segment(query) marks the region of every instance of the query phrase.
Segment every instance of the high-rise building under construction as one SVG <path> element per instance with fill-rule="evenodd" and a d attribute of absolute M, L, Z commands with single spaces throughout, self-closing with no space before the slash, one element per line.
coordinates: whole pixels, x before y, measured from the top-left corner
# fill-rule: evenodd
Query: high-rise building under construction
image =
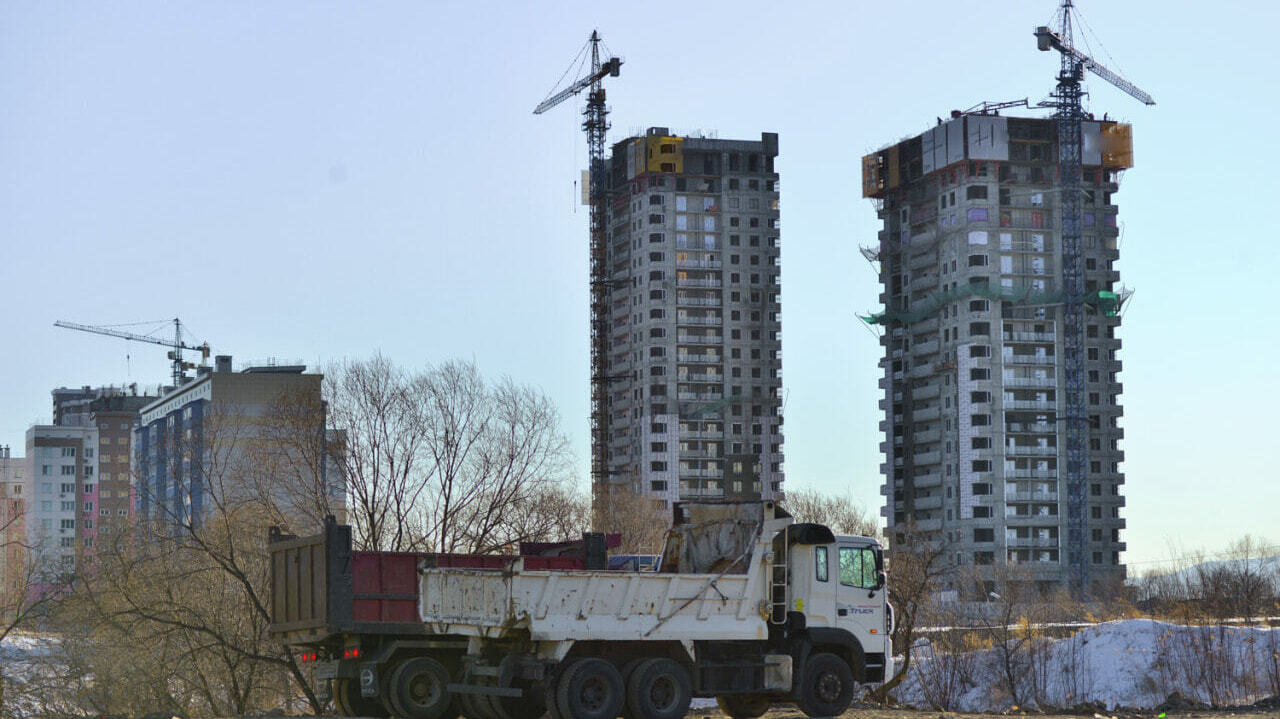
<path fill-rule="evenodd" d="M 608 314 L 603 367 L 592 368 L 607 385 L 607 446 L 603 448 L 606 471 L 596 484 L 670 502 L 690 498 L 770 498 L 782 490 L 782 463 L 779 180 L 774 164 L 778 135 L 764 132 L 758 141 L 673 136 L 667 128 L 650 128 L 645 134 L 615 143 L 608 161 L 605 262 Z"/>
<path fill-rule="evenodd" d="M 1120 173 L 1132 165 L 1131 126 L 1087 117 L 1080 125 L 1080 183 L 1072 222 L 1079 235 L 1078 251 L 1063 241 L 1063 184 L 1060 176 L 1058 124 L 1054 119 L 956 113 L 928 131 L 863 158 L 863 196 L 873 198 L 882 224 L 878 245 L 863 252 L 879 265 L 883 311 L 867 319 L 883 328 L 883 509 L 890 531 L 911 526 L 953 547 L 947 556 L 978 582 L 955 588 L 980 592 L 1009 565 L 1042 588 L 1082 581 L 1095 586 L 1123 581 L 1121 437 L 1119 309 L 1126 295 L 1119 287 L 1117 209 L 1113 201 Z M 1077 267 L 1083 315 L 1079 392 L 1068 385 L 1067 271 Z M 1069 460 L 1081 469 L 1070 492 L 1065 472 Z M 1069 423 L 1066 403 L 1077 396 L 1079 423 Z M 1069 441 L 1083 450 L 1068 459 Z"/>

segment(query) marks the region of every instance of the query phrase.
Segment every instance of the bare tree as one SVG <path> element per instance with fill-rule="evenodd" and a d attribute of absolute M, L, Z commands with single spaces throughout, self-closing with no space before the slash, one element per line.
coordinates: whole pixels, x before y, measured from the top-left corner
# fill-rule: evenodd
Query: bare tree
<path fill-rule="evenodd" d="M 377 355 L 366 361 L 349 361 L 327 368 L 324 388 L 332 425 L 343 432 L 344 439 L 338 461 L 347 485 L 347 507 L 354 528 L 353 539 L 357 549 L 400 551 L 411 549 L 422 528 L 412 526 L 417 516 L 412 510 L 424 497 L 432 471 L 427 448 L 429 425 L 425 418 L 420 389 L 410 376 L 383 356 Z"/>
<path fill-rule="evenodd" d="M 245 458 L 254 469 L 249 475 L 255 486 L 257 504 L 272 515 L 272 523 L 289 531 L 304 532 L 323 525 L 325 517 L 332 515 L 345 522 L 347 509 L 340 461 L 344 454 L 344 434 L 330 429 L 327 407 L 317 392 L 294 388 L 280 393 L 267 404 L 261 417 L 243 418 L 258 426 L 253 439 L 244 450 Z"/>
<path fill-rule="evenodd" d="M 848 493 L 842 494 L 825 494 L 811 488 L 796 489 L 788 488 L 784 503 L 787 510 L 800 522 L 811 522 L 826 525 L 837 534 L 859 536 L 879 536 L 879 522 Z"/>
<path fill-rule="evenodd" d="M 658 554 L 662 553 L 667 532 L 671 524 L 672 517 L 664 501 L 640 496 L 624 484 L 613 485 L 600 483 L 592 489 L 595 494 L 592 503 L 592 525 L 595 531 L 620 534 L 622 542 L 617 551 L 626 554 Z"/>
<path fill-rule="evenodd" d="M 341 464 L 346 478 L 357 547 L 369 549 L 455 552 L 508 550 L 520 541 L 542 540 L 564 528 L 537 512 L 571 495 L 569 452 L 554 405 L 544 394 L 508 379 L 488 384 L 472 362 L 453 361 L 409 375 L 380 356 L 366 362 L 350 362 L 330 370 L 327 386 L 331 422 L 344 434 Z"/>
<path fill-rule="evenodd" d="M 430 500 L 423 509 L 426 518 L 424 539 L 434 551 L 492 551 L 539 537 L 521 536 L 513 530 L 513 513 L 540 495 L 558 489 L 568 476 L 568 441 L 560 431 L 558 413 L 548 397 L 505 378 L 490 389 L 473 364 L 454 361 L 428 372 L 419 381 L 428 405 L 428 448 L 434 463 Z"/>
<path fill-rule="evenodd" d="M 941 587 L 944 579 L 954 571 L 947 561 L 948 546 L 937 533 L 922 532 L 913 524 L 894 526 L 888 534 L 889 545 L 886 557 L 889 599 L 895 610 L 895 623 L 893 637 L 894 652 L 903 658 L 892 677 L 870 694 L 874 700 L 884 703 L 888 696 L 903 680 L 911 669 L 912 655 L 910 649 L 916 640 L 918 623 L 925 617 L 931 602 Z"/>
<path fill-rule="evenodd" d="M 54 576 L 37 554 L 40 548 L 27 543 L 24 530 L 25 504 L 21 497 L 0 495 L 0 566 L 4 571 L 0 575 L 0 643 L 41 613 L 62 594 L 53 582 Z M 4 712 L 4 693 L 5 677 L 4 666 L 0 663 L 0 713 Z"/>
<path fill-rule="evenodd" d="M 308 677 L 290 649 L 269 637 L 268 554 L 263 538 L 269 525 L 287 516 L 295 527 L 306 525 L 307 519 L 290 516 L 296 509 L 311 510 L 325 500 L 305 501 L 288 487 L 290 480 L 320 488 L 324 482 L 302 482 L 307 470 L 282 471 L 289 448 L 305 443 L 301 438 L 283 448 L 273 447 L 286 421 L 215 401 L 204 415 L 197 431 L 176 436 L 167 452 L 167 473 L 174 483 L 161 495 L 153 495 L 147 482 L 138 483 L 149 512 L 128 534 L 112 534 L 112 544 L 100 543 L 77 579 L 74 595 L 64 603 L 63 625 L 86 637 L 83 642 L 67 643 L 58 658 L 70 673 L 88 668 L 92 676 L 111 677 L 121 664 L 138 667 L 138 674 L 161 690 L 144 691 L 139 683 L 66 685 L 67 694 L 82 711 L 131 714 L 164 709 L 190 716 L 240 716 L 282 706 L 296 706 L 298 697 L 312 713 L 324 709 Z M 133 687 L 130 696 L 108 691 L 122 686 Z"/>

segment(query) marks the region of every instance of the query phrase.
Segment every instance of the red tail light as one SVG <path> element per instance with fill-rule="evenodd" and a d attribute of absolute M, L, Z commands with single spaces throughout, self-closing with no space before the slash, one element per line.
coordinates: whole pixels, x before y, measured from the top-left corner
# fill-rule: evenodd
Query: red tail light
<path fill-rule="evenodd" d="M 360 657 L 360 649 L 357 647 L 353 648 L 344 649 L 343 656 L 346 659 L 355 659 Z"/>

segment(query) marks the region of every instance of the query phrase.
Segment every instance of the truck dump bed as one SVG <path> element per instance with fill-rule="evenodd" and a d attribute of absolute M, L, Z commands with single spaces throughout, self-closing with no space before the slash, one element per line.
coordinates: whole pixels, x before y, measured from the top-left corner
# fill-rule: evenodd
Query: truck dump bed
<path fill-rule="evenodd" d="M 517 559 L 530 569 L 547 571 L 582 570 L 586 565 L 586 545 L 590 543 L 603 566 L 607 546 L 621 541 L 616 535 L 593 537 L 591 541 L 522 545 L 522 552 L 545 552 L 554 556 L 487 555 L 404 552 L 352 551 L 351 529 L 328 518 L 320 535 L 296 538 L 273 530 L 268 538 L 271 567 L 271 633 L 293 644 L 316 644 L 350 634 L 403 636 L 424 634 L 426 630 L 419 617 L 419 569 L 484 570 L 507 571 Z"/>
<path fill-rule="evenodd" d="M 508 571 L 448 569 L 423 569 L 421 584 L 421 619 L 431 632 L 499 638 L 526 629 L 533 640 L 753 640 L 766 638 L 769 588 L 767 562 L 773 535 L 790 520 L 767 520 L 757 525 L 750 542 L 735 561 L 722 562 L 725 569 L 718 573 L 683 573 L 572 571 L 547 572 L 530 569 L 523 559 L 514 563 Z"/>
<path fill-rule="evenodd" d="M 590 571 L 559 572 L 527 571 L 517 564 L 511 572 L 445 569 L 424 570 L 422 580 L 422 619 L 432 632 L 490 637 L 502 637 L 514 629 L 527 629 L 532 640 L 712 640 L 764 639 L 767 634 L 761 603 L 765 597 L 762 572 L 739 575 L 704 575 Z"/>

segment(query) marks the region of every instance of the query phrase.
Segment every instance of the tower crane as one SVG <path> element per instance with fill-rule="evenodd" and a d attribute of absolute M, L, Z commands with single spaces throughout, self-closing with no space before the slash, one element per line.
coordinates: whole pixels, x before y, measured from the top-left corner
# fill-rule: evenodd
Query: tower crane
<path fill-rule="evenodd" d="M 173 384 L 175 388 L 181 386 L 186 370 L 206 366 L 211 351 L 208 342 L 197 345 L 190 345 L 183 341 L 183 325 L 177 317 L 172 320 L 175 337 L 171 340 L 123 331 L 108 326 L 93 326 L 59 320 L 53 324 L 58 327 L 114 337 L 127 340 L 167 346 L 171 348 L 167 355 L 172 362 Z M 192 350 L 200 353 L 201 359 L 199 365 L 184 360 L 182 350 Z"/>
<path fill-rule="evenodd" d="M 1082 104 L 1083 91 L 1081 85 L 1085 69 L 1147 105 L 1156 104 L 1151 96 L 1075 47 L 1073 43 L 1072 0 L 1061 0 L 1059 30 L 1055 32 L 1045 25 L 1034 29 L 1040 51 L 1058 50 L 1062 57 L 1055 90 L 1042 106 L 1055 108 L 1058 142 L 1064 305 L 1063 331 L 1064 347 L 1066 473 L 1068 522 L 1068 562 L 1074 585 L 1082 592 L 1088 585 L 1089 562 L 1086 556 L 1086 482 L 1088 417 L 1086 413 L 1084 382 L 1084 288 L 1081 253 L 1082 227 L 1082 123 L 1086 116 Z"/>
<path fill-rule="evenodd" d="M 573 82 L 563 90 L 548 97 L 534 108 L 534 114 L 542 114 L 589 87 L 582 126 L 587 135 L 590 209 L 590 295 L 591 371 L 592 477 L 603 482 L 609 474 L 609 434 L 608 384 L 615 379 L 607 375 L 608 297 L 610 283 L 605 259 L 606 243 L 605 193 L 606 175 L 604 152 L 605 139 L 608 128 L 603 78 L 619 76 L 622 60 L 615 56 L 601 62 L 599 32 L 594 30 L 589 38 L 590 66 L 587 74 Z"/>

